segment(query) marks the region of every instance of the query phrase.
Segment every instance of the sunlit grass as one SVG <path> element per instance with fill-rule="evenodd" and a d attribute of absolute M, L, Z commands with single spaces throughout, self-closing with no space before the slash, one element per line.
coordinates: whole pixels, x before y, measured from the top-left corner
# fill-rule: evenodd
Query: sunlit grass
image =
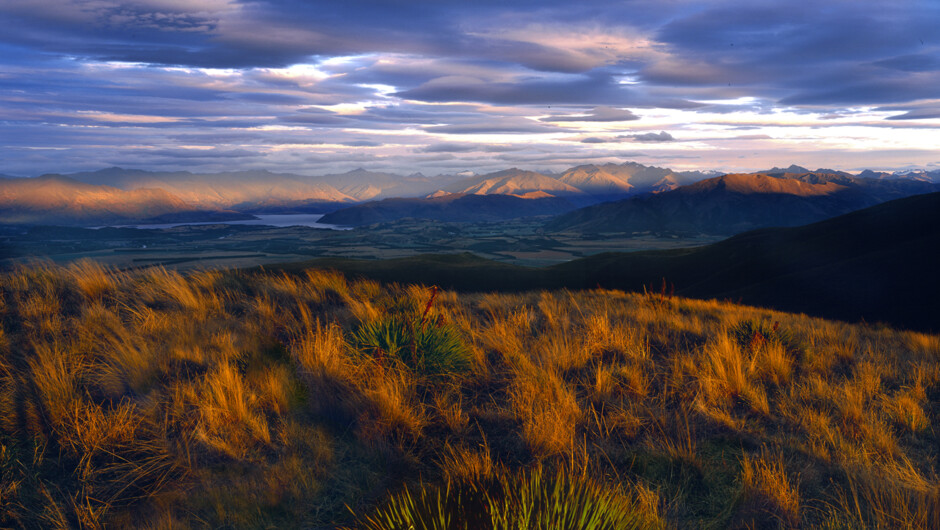
<path fill-rule="evenodd" d="M 673 527 L 940 527 L 938 463 L 940 448 L 940 336 L 826 321 L 719 302 L 609 291 L 458 294 L 416 286 L 384 285 L 313 270 L 297 276 L 213 270 L 184 275 L 160 269 L 123 273 L 88 261 L 67 267 L 31 266 L 0 278 L 0 527 L 310 527 L 353 524 L 353 513 L 382 523 L 379 507 L 428 511 L 446 506 L 452 518 L 477 502 L 495 527 L 513 527 L 519 518 L 566 517 L 578 502 L 601 496 L 646 525 Z M 536 504 L 548 512 L 526 511 Z"/>

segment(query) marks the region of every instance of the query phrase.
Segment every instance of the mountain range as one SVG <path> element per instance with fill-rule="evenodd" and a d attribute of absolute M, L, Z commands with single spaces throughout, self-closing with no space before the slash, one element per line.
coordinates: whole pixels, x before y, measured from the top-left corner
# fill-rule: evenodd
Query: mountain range
<path fill-rule="evenodd" d="M 916 180 L 859 178 L 846 173 L 827 170 L 800 172 L 805 168 L 789 168 L 784 170 L 752 174 L 730 174 L 703 180 L 668 191 L 593 205 L 560 215 L 547 224 L 547 230 L 556 232 L 609 233 L 680 232 L 729 235 L 757 228 L 772 226 L 796 226 L 818 221 L 898 198 L 940 190 L 940 185 Z"/>
<path fill-rule="evenodd" d="M 584 165 L 575 167 L 555 176 L 516 168 L 460 179 L 422 198 L 396 198 L 346 207 L 327 214 L 321 221 L 325 223 L 357 226 L 409 217 L 424 218 L 445 221 L 486 221 L 535 216 L 556 215 L 583 206 L 642 193 L 656 193 L 677 188 L 680 182 L 691 182 L 705 177 L 705 173 L 693 172 L 680 174 L 666 169 L 629 162 L 624 164 Z"/>
<path fill-rule="evenodd" d="M 186 171 L 160 172 L 115 168 L 64 175 L 51 174 L 33 178 L 0 178 L 0 222 L 9 223 L 94 225 L 151 219 L 169 214 L 218 219 L 253 213 L 325 213 L 352 207 L 352 212 L 335 213 L 350 224 L 366 224 L 404 217 L 425 217 L 444 220 L 474 220 L 472 208 L 479 208 L 480 220 L 557 214 L 576 209 L 549 224 L 549 230 L 595 232 L 685 231 L 729 234 L 756 227 L 773 225 L 790 226 L 810 222 L 895 198 L 936 190 L 934 181 L 940 182 L 940 171 L 896 173 L 865 171 L 859 177 L 843 171 L 820 169 L 813 172 L 797 165 L 748 175 L 721 175 L 715 172 L 680 172 L 628 162 L 620 164 L 583 164 L 555 174 L 513 168 L 483 175 L 458 174 L 429 177 L 417 173 L 407 176 L 358 169 L 343 173 L 315 176 L 255 171 L 200 174 Z M 503 197 L 498 199 L 468 199 L 472 196 Z"/>

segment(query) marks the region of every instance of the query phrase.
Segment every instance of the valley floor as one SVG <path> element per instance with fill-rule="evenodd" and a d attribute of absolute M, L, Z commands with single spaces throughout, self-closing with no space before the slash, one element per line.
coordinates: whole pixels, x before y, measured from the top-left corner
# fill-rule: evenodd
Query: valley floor
<path fill-rule="evenodd" d="M 528 266 L 545 266 L 602 252 L 668 249 L 704 245 L 722 238 L 692 234 L 639 234 L 631 235 L 599 234 L 588 237 L 578 233 L 545 234 L 541 228 L 544 220 L 529 219 L 492 223 L 448 223 L 420 220 L 407 220 L 344 231 L 311 228 L 222 225 L 183 226 L 164 229 L 104 229 L 96 230 L 56 227 L 26 228 L 0 225 L 0 270 L 39 258 L 65 264 L 87 257 L 117 268 L 143 267 L 157 265 L 181 270 L 215 267 L 243 267 L 308 260 L 317 257 L 338 257 L 372 259 L 388 259 L 430 253 L 456 253 L 470 251 L 486 259 Z"/>

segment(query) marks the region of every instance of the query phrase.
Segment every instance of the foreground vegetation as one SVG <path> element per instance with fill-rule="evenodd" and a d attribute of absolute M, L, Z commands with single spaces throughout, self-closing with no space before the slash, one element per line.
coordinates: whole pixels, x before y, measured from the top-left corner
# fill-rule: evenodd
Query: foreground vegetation
<path fill-rule="evenodd" d="M 397 527 L 458 528 L 461 522 L 509 529 L 542 521 L 569 521 L 568 528 L 741 527 L 940 528 L 940 336 L 839 323 L 718 302 L 600 290 L 457 295 L 420 286 L 385 285 L 315 270 L 299 274 L 210 271 L 184 276 L 160 269 L 121 273 L 82 261 L 67 268 L 33 266 L 0 276 L 0 526 L 35 527 Z"/>

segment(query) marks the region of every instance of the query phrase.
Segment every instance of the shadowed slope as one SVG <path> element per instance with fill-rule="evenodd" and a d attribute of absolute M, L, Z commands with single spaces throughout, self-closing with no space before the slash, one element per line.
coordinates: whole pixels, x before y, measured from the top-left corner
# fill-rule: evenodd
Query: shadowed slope
<path fill-rule="evenodd" d="M 714 297 L 740 299 L 746 303 L 849 320 L 883 321 L 924 329 L 940 329 L 936 316 L 940 313 L 940 280 L 935 273 L 940 246 L 940 193 L 902 199 L 803 227 L 763 229 L 739 235 L 722 242 L 692 250 L 674 252 L 600 255 L 558 266 L 563 277 L 584 272 L 579 284 L 586 286 L 595 283 L 610 287 L 637 289 L 663 278 L 675 284 L 677 293 L 698 298 Z"/>

